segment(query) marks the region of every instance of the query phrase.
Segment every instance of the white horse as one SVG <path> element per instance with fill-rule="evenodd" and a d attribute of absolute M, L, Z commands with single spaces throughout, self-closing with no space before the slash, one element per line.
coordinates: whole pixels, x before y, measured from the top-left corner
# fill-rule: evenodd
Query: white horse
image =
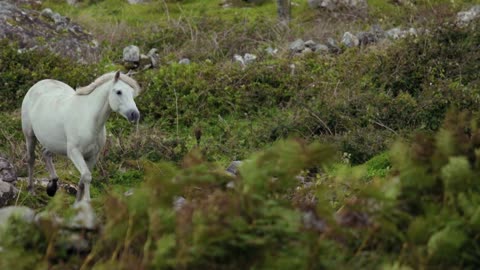
<path fill-rule="evenodd" d="M 56 193 L 58 177 L 52 162 L 52 154 L 66 154 L 81 174 L 76 198 L 76 202 L 83 200 L 90 200 L 89 186 L 92 178 L 91 174 L 99 153 L 106 143 L 106 133 L 105 124 L 112 111 L 119 113 L 131 122 L 139 121 L 140 114 L 133 99 L 142 91 L 137 82 L 126 75 L 117 72 L 104 74 L 89 85 L 75 90 L 63 82 L 48 79 L 40 81 L 30 88 L 23 100 L 22 107 L 22 129 L 26 139 L 28 164 L 29 192 L 34 195 L 33 174 L 33 168 L 35 160 L 35 148 L 37 139 L 44 148 L 43 155 L 50 178 L 47 192 L 51 197 Z"/>

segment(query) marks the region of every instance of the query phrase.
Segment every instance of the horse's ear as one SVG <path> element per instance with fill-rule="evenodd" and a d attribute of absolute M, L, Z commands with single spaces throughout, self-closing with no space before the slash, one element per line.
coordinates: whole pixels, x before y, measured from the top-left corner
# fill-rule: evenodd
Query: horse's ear
<path fill-rule="evenodd" d="M 120 76 L 120 71 L 118 71 L 115 73 L 114 82 L 117 82 L 119 80 Z"/>

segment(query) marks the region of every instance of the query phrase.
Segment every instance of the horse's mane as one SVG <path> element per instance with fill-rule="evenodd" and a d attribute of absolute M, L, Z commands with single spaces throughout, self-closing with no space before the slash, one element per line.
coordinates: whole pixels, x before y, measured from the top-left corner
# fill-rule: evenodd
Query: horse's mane
<path fill-rule="evenodd" d="M 76 94 L 79 95 L 87 95 L 94 91 L 97 87 L 110 80 L 113 80 L 115 76 L 115 72 L 110 72 L 112 73 L 107 73 L 99 77 L 94 81 L 90 84 L 86 86 L 77 88 L 76 90 Z M 119 81 L 120 80 L 124 82 L 134 89 L 136 95 L 140 94 L 141 90 L 141 89 L 138 83 L 132 78 L 122 73 L 120 73 Z"/>

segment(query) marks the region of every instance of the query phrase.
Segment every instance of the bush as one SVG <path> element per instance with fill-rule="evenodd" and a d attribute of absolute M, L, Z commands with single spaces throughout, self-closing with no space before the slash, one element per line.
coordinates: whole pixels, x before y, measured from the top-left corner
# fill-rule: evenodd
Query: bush
<path fill-rule="evenodd" d="M 42 79 L 54 79 L 62 81 L 73 87 L 83 86 L 91 82 L 95 78 L 103 74 L 100 70 L 93 65 L 80 64 L 70 59 L 63 58 L 47 51 L 29 50 L 20 52 L 15 44 L 10 44 L 8 40 L 1 40 L 0 45 L 2 49 L 0 52 L 0 85 L 2 85 L 2 91 L 0 91 L 0 111 L 10 111 L 20 108 L 23 97 L 27 92 L 29 88 Z"/>

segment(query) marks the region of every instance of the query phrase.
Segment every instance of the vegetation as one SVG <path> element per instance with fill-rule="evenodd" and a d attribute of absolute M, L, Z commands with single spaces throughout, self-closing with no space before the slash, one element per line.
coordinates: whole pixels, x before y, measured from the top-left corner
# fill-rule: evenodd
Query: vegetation
<path fill-rule="evenodd" d="M 343 13 L 335 19 L 330 12 L 309 10 L 305 0 L 294 7 L 290 28 L 277 25 L 274 0 L 227 9 L 219 8 L 218 1 L 152 1 L 144 5 L 129 5 L 120 0 L 82 1 L 77 8 L 58 0 L 47 0 L 43 5 L 67 15 L 91 31 L 102 43 L 101 62 L 81 64 L 50 53 L 35 50 L 18 53 L 18 46 L 4 41 L 0 44 L 0 115 L 2 122 L 0 150 L 14 162 L 21 177 L 26 175 L 19 109 L 22 97 L 33 83 L 44 78 L 55 78 L 74 86 L 84 85 L 105 72 L 123 68 L 119 61 L 124 46 L 134 43 L 144 51 L 157 47 L 160 53 L 160 67 L 134 74 L 145 91 L 136 101 L 143 116 L 138 130 L 116 115 L 109 120 L 107 146 L 94 173 L 92 203 L 103 226 L 101 231 L 79 233 L 91 243 L 85 253 L 73 254 L 65 245 L 68 239 L 61 229 L 47 221 L 33 226 L 14 219 L 6 232 L 1 232 L 1 269 L 409 269 L 474 269 L 480 266 L 478 250 L 480 193 L 476 183 L 480 170 L 478 161 L 480 89 L 478 74 L 480 59 L 478 21 L 462 29 L 453 23 L 456 12 L 473 4 L 467 1 L 417 1 L 410 5 L 371 0 L 368 14 Z M 323 41 L 328 37 L 338 37 L 345 31 L 366 30 L 375 22 L 386 28 L 400 25 L 428 28 L 428 34 L 359 48 L 342 48 L 339 54 L 290 55 L 287 42 L 299 37 Z M 43 196 L 34 197 L 22 192 L 16 203 L 61 216 L 72 215 L 67 209 L 74 197 L 61 192 L 53 199 Z M 55 162 L 61 181 L 75 183 L 79 175 L 66 158 L 56 157 Z M 258 57 L 255 63 L 244 67 L 232 61 L 233 54 L 255 53 Z M 231 160 L 245 160 L 237 176 L 228 175 L 223 169 Z M 47 174 L 38 161 L 36 178 Z M 182 206 L 172 204 L 180 195 L 187 199 Z M 191 58 L 192 65 L 176 64 L 183 57 Z M 264 52 L 270 46 L 280 49 L 274 56 Z M 325 28 L 317 27 L 319 19 Z"/>

